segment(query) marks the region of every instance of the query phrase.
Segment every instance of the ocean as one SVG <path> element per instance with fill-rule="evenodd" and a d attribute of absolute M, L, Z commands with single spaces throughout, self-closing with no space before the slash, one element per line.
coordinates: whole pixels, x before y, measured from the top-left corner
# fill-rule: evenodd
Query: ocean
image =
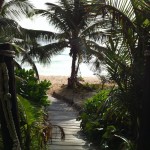
<path fill-rule="evenodd" d="M 51 62 L 48 64 L 44 65 L 37 62 L 34 63 L 36 64 L 39 74 L 39 75 L 50 76 L 50 75 L 59 76 L 70 76 L 71 74 L 71 65 L 72 59 L 69 55 L 69 54 L 68 50 L 64 50 L 63 52 L 59 54 L 54 56 L 51 58 Z M 92 65 L 84 63 L 81 63 L 79 69 L 78 76 L 87 77 L 95 77 L 94 73 L 91 69 Z M 31 69 L 31 66 L 26 63 L 21 66 L 26 69 Z M 102 74 L 104 74 L 107 72 L 104 70 L 103 69 Z"/>

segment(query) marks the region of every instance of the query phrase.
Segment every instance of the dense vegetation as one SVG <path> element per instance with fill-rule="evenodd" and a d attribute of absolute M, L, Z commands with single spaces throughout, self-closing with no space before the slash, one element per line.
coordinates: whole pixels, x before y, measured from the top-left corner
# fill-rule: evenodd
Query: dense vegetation
<path fill-rule="evenodd" d="M 17 84 L 16 82 L 17 88 L 17 93 L 27 99 L 40 105 L 41 105 L 45 106 L 49 104 L 48 99 L 47 93 L 46 93 L 49 88 L 51 84 L 50 82 L 46 80 L 42 81 L 39 81 L 35 76 L 35 72 L 33 70 L 17 69 L 15 72 L 15 73 L 18 78 L 16 78 Z"/>
<path fill-rule="evenodd" d="M 97 65 L 101 64 L 105 65 L 108 71 L 108 75 L 110 79 L 116 83 L 116 87 L 110 91 L 109 95 L 103 91 L 91 99 L 87 100 L 84 109 L 79 118 L 82 120 L 81 126 L 82 128 L 91 140 L 98 143 L 102 149 L 118 150 L 123 149 L 136 149 L 140 150 L 142 149 L 146 150 L 149 149 L 148 143 L 149 139 L 147 133 L 145 133 L 149 131 L 148 124 L 148 118 L 145 117 L 150 113 L 148 108 L 149 104 L 148 100 L 149 98 L 148 94 L 149 76 L 148 72 L 149 68 L 149 55 L 147 55 L 147 49 L 149 49 L 149 31 L 150 24 L 148 15 L 150 11 L 148 7 L 148 4 L 143 1 L 118 1 L 108 0 L 105 9 L 104 17 L 108 17 L 110 15 L 112 18 L 112 30 L 111 35 L 109 38 L 108 43 L 106 43 L 107 49 L 103 54 L 103 62 L 100 58 Z M 145 66 L 143 65 L 145 60 Z M 98 136 L 98 139 L 94 138 Z M 145 84 L 147 86 L 142 86 Z"/>
<path fill-rule="evenodd" d="M 21 145 L 22 149 L 28 149 L 26 150 L 33 149 L 44 149 L 46 145 L 46 143 L 48 139 L 49 138 L 47 134 L 45 134 L 46 130 L 50 128 L 49 124 L 45 124 L 46 120 L 45 116 L 46 114 L 44 107 L 49 104 L 50 104 L 50 102 L 46 93 L 48 89 L 49 89 L 51 84 L 50 82 L 45 80 L 43 81 L 38 81 L 33 70 L 17 69 L 16 72 L 16 77 L 17 85 L 16 83 L 17 95 L 18 108 L 21 136 L 22 143 Z M 2 146 L 2 140 L 0 135 L 0 146 Z"/>
<path fill-rule="evenodd" d="M 108 78 L 115 83 L 114 89 L 107 89 L 103 90 L 85 103 L 84 109 L 79 118 L 81 121 L 81 127 L 90 139 L 98 144 L 101 149 L 106 149 L 115 150 L 126 149 L 149 150 L 149 145 L 150 119 L 146 116 L 150 116 L 150 104 L 149 99 L 150 79 L 149 81 L 150 71 L 149 43 L 150 15 L 149 2 L 144 0 L 124 0 L 116 1 L 112 0 L 98 1 L 83 1 L 77 0 L 71 1 L 61 0 L 59 5 L 47 3 L 48 10 L 33 10 L 31 5 L 25 0 L 16 0 L 8 2 L 0 1 L 0 42 L 3 43 L 7 42 L 14 45 L 16 52 L 23 55 L 23 61 L 29 60 L 36 72 L 21 70 L 16 70 L 18 99 L 22 138 L 24 149 L 36 148 L 38 139 L 33 140 L 38 129 L 42 133 L 42 128 L 43 117 L 41 116 L 43 111 L 42 106 L 48 105 L 46 91 L 51 84 L 46 81 L 39 82 L 34 75 L 38 75 L 36 67 L 31 57 L 36 59 L 41 62 L 46 62 L 50 60 L 50 56 L 56 54 L 64 48 L 69 46 L 72 59 L 72 69 L 71 76 L 68 83 L 69 87 L 74 87 L 77 77 L 79 66 L 82 61 L 89 62 L 94 59 L 95 70 L 99 76 L 100 65 L 104 65 L 108 71 Z M 56 33 L 45 31 L 34 31 L 21 28 L 14 20 L 15 17 L 19 17 L 19 14 L 36 14 L 44 16 L 58 28 L 62 32 Z M 38 38 L 52 42 L 45 46 L 40 46 L 37 42 Z M 105 42 L 105 49 L 103 44 L 103 48 L 98 42 Z M 41 137 L 37 136 L 42 143 Z M 18 65 L 16 61 L 14 65 Z M 37 111 L 37 115 L 33 114 Z M 17 8 L 17 14 L 16 12 L 15 8 Z M 37 123 L 38 118 L 40 121 Z"/>
<path fill-rule="evenodd" d="M 87 58 L 90 60 L 92 55 L 101 51 L 105 50 L 105 49 L 99 41 L 103 39 L 105 36 L 105 32 L 98 28 L 101 26 L 102 30 L 107 23 L 103 21 L 104 20 L 98 22 L 94 19 L 95 17 L 95 13 L 96 9 L 95 5 L 90 5 L 85 1 L 76 0 L 72 1 L 70 0 L 68 1 L 60 0 L 58 4 L 48 3 L 46 3 L 48 9 L 44 10 L 40 10 L 36 9 L 35 13 L 37 16 L 37 14 L 43 17 L 46 17 L 47 21 L 48 21 L 59 31 L 58 34 L 55 30 L 53 31 L 49 31 L 45 32 L 45 31 L 41 32 L 40 38 L 43 40 L 50 41 L 50 43 L 46 45 L 42 46 L 37 46 L 39 47 L 34 46 L 34 49 L 30 49 L 29 55 L 30 54 L 32 54 L 32 56 L 35 56 L 42 61 L 45 62 L 49 60 L 52 54 L 56 54 L 62 51 L 66 48 L 69 48 L 69 54 L 72 58 L 71 75 L 68 79 L 68 88 L 72 88 L 78 85 L 77 83 L 77 79 L 79 67 L 81 62 Z M 99 3 L 99 7 L 101 7 L 100 5 Z"/>
<path fill-rule="evenodd" d="M 22 139 L 22 148 L 27 150 L 31 149 L 44 149 L 46 145 L 46 143 L 45 139 L 48 138 L 44 131 L 48 126 L 45 124 L 46 120 L 44 119 L 45 117 L 44 105 L 45 106 L 51 103 L 50 102 L 46 93 L 48 89 L 49 89 L 51 84 L 50 82 L 45 80 L 43 81 L 38 81 L 33 70 L 18 69 L 15 71 L 16 73 L 17 84 L 16 85 L 18 97 L 18 102 L 19 112 L 20 124 Z"/>
<path fill-rule="evenodd" d="M 131 115 L 126 106 L 121 103 L 119 98 L 121 93 L 121 92 L 116 89 L 117 90 L 103 90 L 98 93 L 98 94 L 91 98 L 86 100 L 83 110 L 78 119 L 81 120 L 81 127 L 88 138 L 90 140 L 94 143 L 99 146 L 100 149 L 116 150 L 127 149 L 135 149 L 135 143 L 131 140 L 133 140 L 132 135 L 132 124 Z"/>

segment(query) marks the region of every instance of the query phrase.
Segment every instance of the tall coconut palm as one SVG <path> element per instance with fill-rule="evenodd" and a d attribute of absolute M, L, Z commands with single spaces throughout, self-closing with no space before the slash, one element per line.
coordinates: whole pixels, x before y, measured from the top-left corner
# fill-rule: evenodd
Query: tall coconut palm
<path fill-rule="evenodd" d="M 71 76 L 68 79 L 68 87 L 74 87 L 77 82 L 77 76 L 79 63 L 83 60 L 84 56 L 89 56 L 88 58 L 90 59 L 90 55 L 88 54 L 94 53 L 92 54 L 99 52 L 97 51 L 102 51 L 106 48 L 102 47 L 98 42 L 95 41 L 100 41 L 101 38 L 105 35 L 103 31 L 97 28 L 100 27 L 105 27 L 104 22 L 102 19 L 101 22 L 96 23 L 94 20 L 95 11 L 97 8 L 95 3 L 88 2 L 79 0 L 70 0 L 68 1 L 64 0 L 60 0 L 58 4 L 46 3 L 47 7 L 48 7 L 47 10 L 37 10 L 36 13 L 42 15 L 40 16 L 46 17 L 47 21 L 51 24 L 54 25 L 58 32 L 45 32 L 45 35 L 48 35 L 49 37 L 42 35 L 41 38 L 47 38 L 53 41 L 53 42 L 47 45 L 41 47 L 37 47 L 37 48 L 31 51 L 31 54 L 39 54 L 41 59 L 42 60 L 49 59 L 49 55 L 57 53 L 60 52 L 66 48 L 70 48 L 70 52 L 69 54 L 72 58 Z"/>
<path fill-rule="evenodd" d="M 131 69 L 132 89 L 131 87 L 132 93 L 132 101 L 129 102 L 132 103 L 132 115 L 134 116 L 133 121 L 135 125 L 135 126 L 134 130 L 138 124 L 137 119 L 141 118 L 140 119 L 140 136 L 139 141 L 138 150 L 142 150 L 142 149 L 146 150 L 150 147 L 148 147 L 150 139 L 148 134 L 149 130 L 149 120 L 146 116 L 150 114 L 149 107 L 150 106 L 149 99 L 149 92 L 150 87 L 149 78 L 150 66 L 149 47 L 150 43 L 149 38 L 150 20 L 149 22 L 150 17 L 150 13 L 149 4 L 147 3 L 143 0 L 139 1 L 140 0 L 122 0 L 118 1 L 112 0 L 106 0 L 106 3 L 104 12 L 112 17 L 112 29 L 116 29 L 116 24 L 122 35 L 122 39 L 126 44 L 130 52 L 132 64 Z M 144 73 L 144 66 L 146 60 L 146 68 Z M 143 88 L 143 81 L 145 81 L 145 88 Z M 135 138 L 139 137 L 138 136 L 137 134 Z M 144 76 L 145 73 L 145 78 Z"/>

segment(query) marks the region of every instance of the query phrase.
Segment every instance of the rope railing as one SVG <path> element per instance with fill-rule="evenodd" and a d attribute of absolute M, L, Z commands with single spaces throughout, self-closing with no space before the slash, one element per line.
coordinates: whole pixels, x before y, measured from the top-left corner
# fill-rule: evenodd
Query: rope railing
<path fill-rule="evenodd" d="M 16 130 L 14 122 L 12 113 L 11 108 L 12 110 L 11 104 L 12 106 L 11 99 L 11 94 L 9 92 L 9 79 L 8 70 L 6 65 L 5 62 L 0 62 L 0 99 L 2 106 L 2 110 L 3 108 L 4 115 L 6 122 L 7 127 L 11 138 L 12 138 L 13 145 L 12 150 L 21 150 L 20 142 L 19 141 Z M 0 53 L 0 55 L 2 58 L 6 56 L 9 57 L 14 57 L 15 53 L 15 52 L 8 50 L 1 50 Z"/>
<path fill-rule="evenodd" d="M 0 53 L 1 56 L 13 57 L 14 59 L 15 55 L 15 52 L 14 51 L 6 50 L 1 50 Z"/>

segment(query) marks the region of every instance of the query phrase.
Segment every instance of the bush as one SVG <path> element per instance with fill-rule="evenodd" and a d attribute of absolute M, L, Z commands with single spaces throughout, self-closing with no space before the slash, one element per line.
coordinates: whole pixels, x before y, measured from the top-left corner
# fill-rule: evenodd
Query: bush
<path fill-rule="evenodd" d="M 42 81 L 38 81 L 38 80 L 34 75 L 34 71 L 32 70 L 18 69 L 17 68 L 15 72 L 17 77 L 16 76 L 17 86 L 17 93 L 24 97 L 25 98 L 29 100 L 33 101 L 37 103 L 45 106 L 46 105 L 50 102 L 48 102 L 48 97 L 46 93 L 49 88 L 51 84 L 50 82 L 46 80 Z"/>
<path fill-rule="evenodd" d="M 44 146 L 40 144 L 43 142 L 42 135 L 42 130 L 44 126 L 44 111 L 42 107 L 26 99 L 19 95 L 18 94 L 17 100 L 18 98 L 18 103 L 19 113 L 20 123 L 22 139 L 22 149 L 27 150 L 31 150 L 38 149 L 42 150 Z"/>
<path fill-rule="evenodd" d="M 125 149 L 133 149 L 132 137 L 131 124 L 131 116 L 125 104 L 121 101 L 121 97 L 123 97 L 122 93 L 117 89 L 115 90 L 103 90 L 101 91 L 96 95 L 91 98 L 86 100 L 83 110 L 78 119 L 81 120 L 81 127 L 87 136 L 90 141 L 97 143 L 95 144 L 99 145 L 100 149 L 116 150 Z"/>
<path fill-rule="evenodd" d="M 78 118 L 80 121 L 81 119 L 81 126 L 84 131 L 87 135 L 89 139 L 94 141 L 100 137 L 102 133 L 100 121 L 99 112 L 100 108 L 105 101 L 108 97 L 110 92 L 110 90 L 103 90 L 91 98 L 87 99 L 84 105 L 84 107 L 83 111 Z"/>

